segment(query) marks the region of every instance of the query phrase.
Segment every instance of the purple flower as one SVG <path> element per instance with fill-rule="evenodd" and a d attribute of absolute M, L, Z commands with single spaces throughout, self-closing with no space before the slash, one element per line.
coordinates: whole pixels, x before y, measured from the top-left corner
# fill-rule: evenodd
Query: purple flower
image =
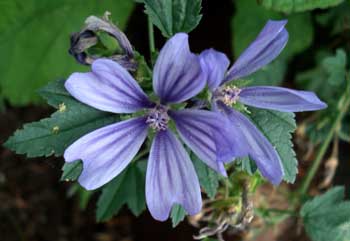
<path fill-rule="evenodd" d="M 218 117 L 216 113 L 209 111 L 194 109 L 172 110 L 170 105 L 183 102 L 199 93 L 204 87 L 206 83 L 206 76 L 201 68 L 199 57 L 189 51 L 187 34 L 180 33 L 171 38 L 162 49 L 155 65 L 153 75 L 153 88 L 160 101 L 156 104 L 149 99 L 131 75 L 117 63 L 106 59 L 100 59 L 93 62 L 92 67 L 92 72 L 72 74 L 66 82 L 65 87 L 73 97 L 86 104 L 100 110 L 115 113 L 130 113 L 141 112 L 139 116 L 98 129 L 80 138 L 65 150 L 64 156 L 66 163 L 81 159 L 83 163 L 83 170 L 78 180 L 81 185 L 89 190 L 99 188 L 117 176 L 133 159 L 145 141 L 149 128 L 155 132 L 149 155 L 146 178 L 146 197 L 147 205 L 153 217 L 158 220 L 166 220 L 173 205 L 180 203 L 191 216 L 201 210 L 201 198 L 199 182 L 193 165 L 185 149 L 169 126 L 173 120 L 178 133 L 184 143 L 200 158 L 209 166 L 222 174 L 227 175 L 222 162 L 228 162 L 235 153 L 232 146 L 233 138 L 226 136 L 228 123 L 227 119 Z"/>
<path fill-rule="evenodd" d="M 279 184 L 283 177 L 283 169 L 280 158 L 276 150 L 261 132 L 253 125 L 249 119 L 239 112 L 230 107 L 238 101 L 246 105 L 259 108 L 270 109 L 285 112 L 295 112 L 317 110 L 326 108 L 326 104 L 319 100 L 317 96 L 312 92 L 304 91 L 298 91 L 280 87 L 262 86 L 238 88 L 232 84 L 228 85 L 229 82 L 249 75 L 269 63 L 278 56 L 287 43 L 288 37 L 288 33 L 285 27 L 287 21 L 269 21 L 257 37 L 229 69 L 229 61 L 225 54 L 216 51 L 212 49 L 206 50 L 201 53 L 200 59 L 203 70 L 208 74 L 208 86 L 212 93 L 212 108 L 228 117 L 235 132 L 240 131 L 244 138 L 240 140 L 238 148 L 254 159 L 262 175 L 268 179 L 274 184 Z"/>

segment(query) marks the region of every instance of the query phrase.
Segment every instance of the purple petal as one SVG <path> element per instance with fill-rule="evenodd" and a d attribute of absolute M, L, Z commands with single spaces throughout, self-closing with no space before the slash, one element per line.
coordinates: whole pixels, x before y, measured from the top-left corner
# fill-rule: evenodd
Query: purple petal
<path fill-rule="evenodd" d="M 111 60 L 105 59 L 98 59 L 93 62 L 92 67 L 92 72 L 84 73 L 75 73 L 71 75 L 65 83 L 65 87 L 71 95 L 80 101 L 88 105 L 100 110 L 116 113 L 132 113 L 146 107 L 151 107 L 152 105 L 145 94 L 137 83 L 127 71 L 117 63 Z"/>
<path fill-rule="evenodd" d="M 226 55 L 213 49 L 209 49 L 204 51 L 199 55 L 200 61 L 203 71 L 205 71 L 208 77 L 207 83 L 210 90 L 213 91 L 219 86 L 224 79 L 225 74 L 230 63 L 229 60 Z"/>
<path fill-rule="evenodd" d="M 328 106 L 318 98 L 313 92 L 305 91 L 298 91 L 280 87 L 264 86 L 257 86 L 255 87 L 247 87 L 242 89 L 239 97 L 239 101 L 247 105 L 248 105 L 260 108 L 269 109 L 285 112 L 294 112 L 309 111 L 323 109 Z"/>
<path fill-rule="evenodd" d="M 288 31 L 284 28 L 287 22 L 286 20 L 280 21 L 273 21 L 269 20 L 265 26 L 258 36 L 250 45 L 240 56 L 229 70 L 225 79 L 225 82 L 237 79 L 248 75 L 256 71 L 269 63 L 273 60 L 278 56 L 285 46 L 288 40 Z"/>
<path fill-rule="evenodd" d="M 67 148 L 64 154 L 65 162 L 71 162 L 77 160 L 83 160 L 83 171 L 78 180 L 81 185 L 88 190 L 92 190 L 98 188 L 111 180 L 119 174 L 130 162 L 138 152 L 147 135 L 148 126 L 146 125 L 145 118 L 134 118 L 104 127 L 96 130 L 80 138 Z"/>
<path fill-rule="evenodd" d="M 193 151 L 196 155 L 210 167 L 225 176 L 227 175 L 222 162 L 232 161 L 235 157 L 247 155 L 247 152 L 241 153 L 236 144 L 239 140 L 239 137 L 233 134 L 230 129 L 230 124 L 227 119 L 222 114 L 203 110 L 188 110 L 176 111 L 169 113 L 176 123 L 176 127 L 182 139 Z M 227 135 L 227 133 L 231 133 L 231 135 Z"/>
<path fill-rule="evenodd" d="M 270 142 L 267 139 L 255 126 L 249 119 L 239 112 L 225 106 L 222 107 L 230 120 L 232 125 L 238 130 L 242 132 L 245 138 L 240 141 L 241 145 L 247 145 L 249 148 L 249 155 L 256 163 L 262 175 L 275 185 L 277 185 L 282 181 L 284 173 L 281 161 L 277 152 Z"/>
<path fill-rule="evenodd" d="M 187 153 L 182 145 L 172 132 L 168 130 L 158 132 L 153 141 L 148 162 L 146 178 L 146 197 L 148 209 L 149 209 L 152 216 L 156 219 L 162 221 L 166 220 L 169 216 L 171 209 L 174 204 L 179 204 L 191 215 L 197 214 L 201 209 L 202 203 L 199 182 L 193 165 Z"/>
<path fill-rule="evenodd" d="M 188 43 L 188 35 L 183 33 L 178 33 L 166 42 L 159 55 L 153 71 L 153 88 L 155 92 L 160 98 L 162 103 L 178 103 L 186 100 L 198 94 L 204 87 L 206 83 L 206 74 L 201 69 L 199 57 L 192 53 L 190 51 Z"/>

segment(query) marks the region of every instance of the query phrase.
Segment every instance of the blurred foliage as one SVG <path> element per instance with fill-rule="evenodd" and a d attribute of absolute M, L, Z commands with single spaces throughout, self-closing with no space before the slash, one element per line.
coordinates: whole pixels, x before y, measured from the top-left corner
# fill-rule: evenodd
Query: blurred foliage
<path fill-rule="evenodd" d="M 349 34 L 350 26 L 350 1 L 348 0 L 348 3 L 345 3 L 338 6 L 334 8 L 328 9 L 329 10 L 323 12 L 316 15 L 316 21 L 323 27 L 327 27 L 328 29 L 328 33 L 332 36 L 339 34 L 341 35 L 346 34 L 350 35 Z"/>
<path fill-rule="evenodd" d="M 298 12 L 311 10 L 319 8 L 323 9 L 335 6 L 343 2 L 345 0 L 258 0 L 259 3 L 268 9 L 271 9 L 276 11 L 288 13 L 293 12 Z"/>
<path fill-rule="evenodd" d="M 333 96 L 340 96 L 343 91 L 345 86 L 346 62 L 346 55 L 344 50 L 338 49 L 335 55 L 329 54 L 325 52 L 318 52 L 316 56 L 317 66 L 314 68 L 297 74 L 296 80 L 300 85 L 309 90 L 315 91 L 321 98 L 327 100 L 328 105 L 334 106 L 338 100 Z"/>
<path fill-rule="evenodd" d="M 344 201 L 345 195 L 345 191 L 343 187 L 335 187 L 322 195 L 318 196 L 304 204 L 300 212 L 307 233 L 309 234 L 313 241 L 346 241 L 350 240 L 350 201 Z"/>
<path fill-rule="evenodd" d="M 303 51 L 311 45 L 313 40 L 313 27 L 310 13 L 301 13 L 286 15 L 267 10 L 259 5 L 253 0 L 236 0 L 234 1 L 236 8 L 236 14 L 232 19 L 233 46 L 236 59 L 249 45 L 255 38 L 269 19 L 275 20 L 288 19 L 286 27 L 289 33 L 289 39 L 286 47 L 283 51 L 281 56 L 277 59 L 288 58 Z"/>
<path fill-rule="evenodd" d="M 298 54 L 306 49 L 312 44 L 314 32 L 310 13 L 301 13 L 286 15 L 275 12 L 264 8 L 258 5 L 256 1 L 252 0 L 235 0 L 234 2 L 236 6 L 236 14 L 234 18 L 232 18 L 232 26 L 234 54 L 236 58 L 243 52 L 256 37 L 267 21 L 271 19 L 273 20 L 288 19 L 288 22 L 286 27 L 289 33 L 289 40 L 286 47 L 278 58 L 272 63 L 248 77 L 253 80 L 252 85 L 278 85 L 283 81 L 286 73 L 288 60 L 295 55 Z"/>
<path fill-rule="evenodd" d="M 321 50 L 316 55 L 317 65 L 313 68 L 304 72 L 298 73 L 296 77 L 297 83 L 303 88 L 314 91 L 328 104 L 328 108 L 325 110 L 317 113 L 312 117 L 304 121 L 307 134 L 313 143 L 320 143 L 325 137 L 338 113 L 339 107 L 339 101 L 344 92 L 349 84 L 346 80 L 347 61 L 347 57 L 344 50 L 338 49 L 334 55 L 331 55 Z M 347 127 L 349 122 L 347 120 L 350 116 L 348 112 L 341 125 L 338 129 L 337 133 L 342 140 L 349 141 L 350 129 Z"/>
<path fill-rule="evenodd" d="M 72 197 L 74 196 L 78 198 L 78 200 L 79 208 L 82 210 L 86 209 L 87 206 L 90 200 L 94 193 L 94 191 L 88 191 L 86 190 L 77 183 L 72 184 L 67 192 L 67 197 Z"/>
<path fill-rule="evenodd" d="M 39 99 L 35 91 L 51 80 L 67 77 L 72 72 L 86 69 L 77 64 L 73 58 L 68 54 L 69 44 L 69 37 L 71 33 L 79 31 L 83 24 L 84 19 L 91 15 L 101 15 L 107 10 L 113 13 L 112 19 L 122 28 L 125 27 L 129 16 L 133 8 L 133 1 L 129 0 L 106 0 L 102 1 L 94 0 L 58 0 L 52 1 L 30 0 L 25 1 L 15 0 L 3 0 L 0 4 L 2 11 L 0 17 L 0 51 L 5 58 L 1 58 L 0 63 L 0 97 L 7 99 L 14 105 L 25 105 L 29 103 L 37 103 Z"/>

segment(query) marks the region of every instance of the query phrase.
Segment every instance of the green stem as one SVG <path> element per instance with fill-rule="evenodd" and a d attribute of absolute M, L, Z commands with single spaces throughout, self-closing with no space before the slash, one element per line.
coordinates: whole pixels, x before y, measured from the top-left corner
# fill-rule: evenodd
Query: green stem
<path fill-rule="evenodd" d="M 337 129 L 341 124 L 341 122 L 344 116 L 347 112 L 349 108 L 350 102 L 350 83 L 349 85 L 350 79 L 348 74 L 347 76 L 347 87 L 344 94 L 343 95 L 340 99 L 338 103 L 338 108 L 339 110 L 335 120 L 328 133 L 317 155 L 315 160 L 312 165 L 305 178 L 300 189 L 300 193 L 303 197 L 306 194 L 309 187 L 321 163 L 324 156 L 333 137 L 337 130 Z"/>
<path fill-rule="evenodd" d="M 154 31 L 153 24 L 149 16 L 148 18 L 148 30 L 149 44 L 149 48 L 151 56 L 152 56 L 152 55 L 155 51 L 155 46 L 154 35 Z"/>

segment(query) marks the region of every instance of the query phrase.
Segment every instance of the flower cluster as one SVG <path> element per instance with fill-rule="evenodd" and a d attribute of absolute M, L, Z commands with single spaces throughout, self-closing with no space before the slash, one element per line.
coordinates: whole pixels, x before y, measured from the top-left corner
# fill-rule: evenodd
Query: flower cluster
<path fill-rule="evenodd" d="M 91 72 L 71 74 L 64 86 L 73 97 L 86 104 L 102 111 L 120 114 L 130 114 L 131 118 L 98 129 L 80 138 L 65 150 L 64 157 L 66 162 L 83 160 L 83 170 L 78 182 L 88 190 L 96 189 L 107 183 L 123 171 L 139 152 L 148 136 L 152 140 L 149 153 L 146 178 L 146 200 L 148 208 L 155 219 L 162 221 L 168 219 L 173 204 L 180 204 L 191 215 L 198 213 L 202 205 L 199 181 L 193 165 L 183 143 L 208 166 L 226 177 L 225 163 L 233 161 L 239 157 L 249 156 L 256 162 L 260 172 L 274 184 L 280 183 L 283 176 L 283 170 L 279 156 L 271 144 L 248 119 L 245 115 L 231 107 L 237 102 L 256 107 L 290 112 L 323 109 L 327 106 L 311 92 L 290 90 L 285 88 L 264 86 L 239 88 L 229 82 L 251 74 L 271 61 L 279 54 L 286 44 L 288 37 L 284 21 L 269 21 L 257 38 L 238 59 L 228 71 L 229 61 L 225 55 L 214 50 L 206 50 L 199 55 L 190 52 L 187 34 L 179 33 L 170 38 L 160 52 L 153 70 L 153 90 L 157 99 L 149 98 L 126 68 L 112 60 L 98 59 L 93 62 Z M 210 91 L 210 105 L 205 108 L 184 108 L 186 102 L 204 90 L 207 85 Z"/>

